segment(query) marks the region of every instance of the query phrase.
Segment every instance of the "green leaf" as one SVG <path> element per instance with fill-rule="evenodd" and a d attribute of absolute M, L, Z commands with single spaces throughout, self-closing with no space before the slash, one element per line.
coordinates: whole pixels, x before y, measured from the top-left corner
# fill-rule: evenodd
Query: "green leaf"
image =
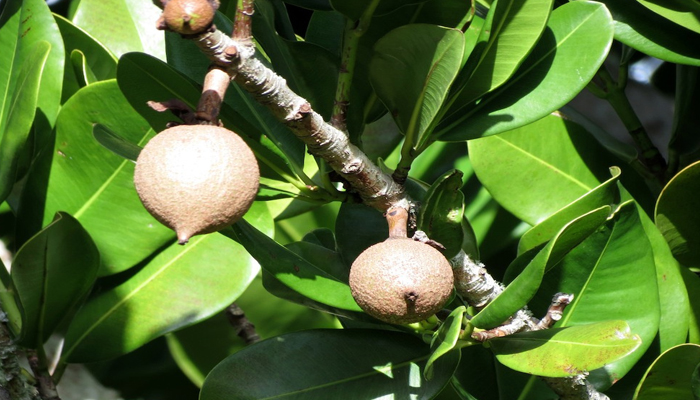
<path fill-rule="evenodd" d="M 615 32 L 615 39 L 632 48 L 649 55 L 670 62 L 697 66 L 700 65 L 700 35 L 686 29 L 660 16 L 641 5 L 637 0 L 602 0 L 613 16 Z"/>
<path fill-rule="evenodd" d="M 439 393 L 448 382 L 459 361 L 459 353 L 453 352 L 435 362 L 433 379 L 428 381 L 422 378 L 422 371 L 429 354 L 427 347 L 418 339 L 404 333 L 361 329 L 351 330 L 316 330 L 293 333 L 266 340 L 249 347 L 229 357 L 221 363 L 208 375 L 200 394 L 200 400 L 237 399 L 259 399 L 281 397 L 292 399 L 306 399 L 310 398 L 337 399 L 346 398 L 369 399 L 387 396 L 394 398 L 431 398 Z M 263 378 L 267 384 L 257 384 Z"/>
<path fill-rule="evenodd" d="M 59 110 L 64 64 L 64 47 L 62 39 L 53 17 L 49 8 L 44 0 L 6 0 L 4 4 L 4 8 L 0 17 L 0 48 L 6 56 L 0 57 L 0 106 L 0 124 L 7 118 L 8 110 L 14 104 L 9 101 L 16 91 L 15 87 L 23 82 L 17 78 L 21 74 L 26 74 L 25 69 L 42 67 L 31 65 L 25 61 L 29 57 L 34 57 L 37 46 L 44 46 L 41 42 L 48 42 L 51 50 L 45 62 L 44 72 L 41 76 L 37 106 L 51 127 L 53 125 Z M 0 128 L 0 137 L 4 129 Z"/>
<path fill-rule="evenodd" d="M 133 108 L 148 121 L 155 130 L 159 132 L 165 129 L 166 123 L 174 120 L 172 113 L 159 113 L 147 106 L 147 101 L 165 101 L 173 99 L 180 99 L 191 108 L 195 109 L 201 95 L 201 87 L 160 60 L 141 53 L 128 53 L 120 59 L 117 75 L 118 85 Z M 220 117 L 227 128 L 239 134 L 255 153 L 263 176 L 274 178 L 286 177 L 289 182 L 297 182 L 297 180 L 289 163 L 301 161 L 295 158 L 300 149 L 303 161 L 303 145 L 297 138 L 287 136 L 288 130 L 272 130 L 261 125 L 252 124 L 226 103 L 222 107 Z M 239 90 L 236 85 L 231 85 L 229 92 Z M 253 117 L 259 115 L 252 112 Z"/>
<path fill-rule="evenodd" d="M 687 267 L 700 267 L 700 233 L 697 228 L 700 223 L 700 216 L 688 210 L 697 210 L 700 205 L 700 161 L 687 167 L 672 178 L 663 190 L 657 201 L 655 212 L 655 221 L 658 228 L 665 238 L 678 261 Z"/>
<path fill-rule="evenodd" d="M 541 36 L 552 9 L 553 0 L 541 0 L 522 2 L 511 0 L 499 0 L 497 4 L 491 6 L 495 9 L 489 39 L 481 53 L 477 65 L 455 99 L 453 110 L 448 112 L 448 116 L 454 114 L 475 100 L 499 87 L 511 77 L 526 58 Z"/>
<path fill-rule="evenodd" d="M 468 112 L 462 113 L 444 122 L 436 133 L 443 141 L 458 141 L 492 135 L 514 129 L 541 119 L 567 103 L 582 90 L 593 77 L 607 55 L 612 41 L 613 32 L 612 19 L 605 6 L 596 2 L 575 1 L 563 5 L 552 12 L 545 31 L 532 52 L 513 77 Z"/>
<path fill-rule="evenodd" d="M 687 289 L 682 274 L 686 268 L 679 264 L 673 255 L 663 236 L 646 213 L 640 210 L 639 214 L 648 239 L 652 247 L 656 269 L 657 282 L 661 314 L 659 324 L 659 348 L 661 352 L 679 344 L 686 342 L 690 322 L 691 308 Z"/>
<path fill-rule="evenodd" d="M 54 15 L 55 20 L 64 42 L 67 56 L 70 57 L 72 53 L 76 50 L 83 54 L 85 61 L 84 70 L 90 70 L 94 75 L 95 79 L 100 80 L 112 79 L 116 77 L 117 59 L 104 46 L 82 29 L 72 24 L 70 21 L 59 15 Z M 75 75 L 70 68 L 66 68 L 64 76 L 62 99 L 63 103 L 74 94 L 80 88 Z"/>
<path fill-rule="evenodd" d="M 13 261 L 11 275 L 16 293 L 23 310 L 22 327 L 19 343 L 29 348 L 41 346 L 61 323 L 66 321 L 83 301 L 93 286 L 100 263 L 98 250 L 88 234 L 78 221 L 66 213 L 58 212 L 53 222 L 22 246 Z"/>
<path fill-rule="evenodd" d="M 118 57 L 130 51 L 140 51 L 148 53 L 161 59 L 165 59 L 164 37 L 163 32 L 156 29 L 155 22 L 163 12 L 151 2 L 147 1 L 119 0 L 80 0 L 71 21 L 102 43 Z"/>
<path fill-rule="evenodd" d="M 51 47 L 48 42 L 40 42 L 24 56 L 11 95 L 7 100 L 0 111 L 5 111 L 0 116 L 0 201 L 4 201 L 10 193 L 15 182 L 18 178 L 18 165 L 23 148 L 29 135 L 36 111 L 40 89 L 40 81 Z"/>
<path fill-rule="evenodd" d="M 461 356 L 464 361 L 460 363 L 451 381 L 454 389 L 460 394 L 460 398 L 466 400 L 476 400 L 499 399 L 498 383 L 495 358 L 490 350 L 483 346 L 469 346 L 461 349 Z"/>
<path fill-rule="evenodd" d="M 634 396 L 634 400 L 684 400 L 695 398 L 692 383 L 692 378 L 697 367 L 700 363 L 700 346 L 693 344 L 682 344 L 666 351 L 657 358 L 647 371 L 636 390 Z"/>
<path fill-rule="evenodd" d="M 527 304 L 537 292 L 540 287 L 545 272 L 553 268 L 568 253 L 593 233 L 607 220 L 611 213 L 611 207 L 604 206 L 579 217 L 568 223 L 560 230 L 552 240 L 530 260 L 531 255 L 527 253 L 514 261 L 507 272 L 506 280 L 511 275 L 518 273 L 517 277 L 510 282 L 503 292 L 470 320 L 471 324 L 477 328 L 486 329 L 495 328 L 503 323 L 516 312 Z M 518 271 L 526 261 L 527 263 L 522 272 Z"/>
<path fill-rule="evenodd" d="M 348 282 L 349 270 L 349 266 L 344 263 L 339 253 L 335 251 L 317 244 L 302 241 L 288 244 L 285 247 L 301 257 L 329 274 L 342 282 Z"/>
<path fill-rule="evenodd" d="M 684 267 L 679 269 L 687 291 L 690 307 L 690 311 L 687 315 L 689 320 L 688 341 L 690 343 L 700 344 L 700 277 L 688 269 Z"/>
<path fill-rule="evenodd" d="M 134 144 L 143 145 L 154 133 L 143 119 L 135 113 L 120 91 L 116 81 L 110 80 L 90 85 L 82 89 L 65 104 L 57 121 L 56 140 L 51 167 L 45 194 L 41 194 L 42 186 L 38 184 L 36 196 L 46 196 L 45 207 L 34 212 L 43 212 L 43 224 L 47 223 L 56 211 L 64 210 L 77 218 L 90 234 L 100 250 L 102 261 L 101 276 L 122 271 L 141 261 L 174 238 L 174 233 L 155 220 L 143 207 L 133 186 L 133 163 L 114 154 L 100 145 L 93 137 L 93 125 L 98 123 Z"/>
<path fill-rule="evenodd" d="M 443 322 L 439 329 L 433 335 L 431 346 L 432 353 L 425 366 L 424 373 L 424 378 L 429 381 L 433 376 L 433 366 L 437 360 L 455 350 L 454 350 L 460 335 L 462 327 L 462 323 L 466 310 L 466 306 L 460 306 L 453 310 L 447 318 Z"/>
<path fill-rule="evenodd" d="M 173 243 L 156 254 L 125 280 L 106 290 L 97 293 L 79 310 L 66 335 L 63 358 L 69 362 L 88 362 L 109 359 L 129 352 L 166 333 L 191 325 L 208 318 L 224 309 L 240 296 L 259 271 L 259 266 L 246 252 L 243 247 L 219 234 L 209 234 L 192 238 L 188 244 L 184 246 Z M 244 217 L 270 231 L 271 219 L 266 206 L 255 204 Z"/>
<path fill-rule="evenodd" d="M 201 387 L 207 374 L 226 357 L 246 347 L 246 343 L 239 337 L 224 313 L 219 313 L 210 319 L 167 335 L 168 344 L 173 357 L 182 370 L 197 386 Z M 261 277 L 256 277 L 241 296 L 235 302 L 243 311 L 248 321 L 254 325 L 255 331 L 263 340 L 283 334 L 309 329 L 334 328 L 337 323 L 332 316 L 274 297 L 263 288 Z"/>
<path fill-rule="evenodd" d="M 700 4 L 692 1 L 684 0 L 636 0 L 641 4 L 654 12 L 675 23 L 696 33 L 700 33 Z"/>
<path fill-rule="evenodd" d="M 420 149 L 428 139 L 429 129 L 442 105 L 448 90 L 460 68 L 464 49 L 464 36 L 459 30 L 449 29 L 434 25 L 422 24 L 410 24 L 393 30 L 377 42 L 374 48 L 375 52 L 370 65 L 369 74 L 372 85 L 378 96 L 395 119 L 400 130 L 405 133 L 407 142 L 414 149 Z"/>
<path fill-rule="evenodd" d="M 620 206 L 614 217 L 595 233 L 574 249 L 545 276 L 539 291 L 529 304 L 535 315 L 544 315 L 550 304 L 553 293 L 560 292 L 574 294 L 574 300 L 566 309 L 562 319 L 555 325 L 560 327 L 584 325 L 609 320 L 624 320 L 629 324 L 631 331 L 641 337 L 642 345 L 629 356 L 591 372 L 588 379 L 600 390 L 605 390 L 616 380 L 622 378 L 635 364 L 651 344 L 658 331 L 660 312 L 654 260 L 650 244 L 634 203 L 628 202 Z"/>
<path fill-rule="evenodd" d="M 641 345 L 641 338 L 632 332 L 625 321 L 606 321 L 592 324 L 519 333 L 504 337 L 490 340 L 489 344 L 499 362 L 515 370 L 539 376 L 552 377 L 565 377 L 579 374 L 605 366 L 631 353 Z"/>
<path fill-rule="evenodd" d="M 245 221 L 241 221 L 224 231 L 224 233 L 243 245 L 248 252 L 260 263 L 261 267 L 287 286 L 299 293 L 315 301 L 335 307 L 352 311 L 362 311 L 352 297 L 349 286 L 344 282 L 331 275 L 322 268 L 308 261 L 282 246 Z"/>
<path fill-rule="evenodd" d="M 521 238 L 518 245 L 518 254 L 522 254 L 546 242 L 560 229 L 568 222 L 577 217 L 592 210 L 605 205 L 612 205 L 619 202 L 619 192 L 617 188 L 617 183 L 621 172 L 618 167 L 610 167 L 612 177 L 570 204 L 555 213 L 526 232 Z"/>
<path fill-rule="evenodd" d="M 449 259 L 455 256 L 462 248 L 462 244 L 465 239 L 462 224 L 463 220 L 468 224 L 464 218 L 464 196 L 460 189 L 462 185 L 462 173 L 456 169 L 444 174 L 434 182 L 427 194 L 426 199 L 421 206 L 418 222 L 418 229 L 424 231 L 430 239 L 438 242 L 444 246 L 443 254 Z"/>
<path fill-rule="evenodd" d="M 607 156 L 605 150 L 580 126 L 555 114 L 546 117 L 534 123 L 506 133 L 469 142 L 469 152 L 473 167 L 479 179 L 498 203 L 519 218 L 532 225 L 538 224 L 609 179 L 610 174 L 609 167 L 620 162 Z"/>
<path fill-rule="evenodd" d="M 106 126 L 96 122 L 93 126 L 92 132 L 96 141 L 111 152 L 121 157 L 131 161 L 135 163 L 142 148 L 139 146 L 127 140 Z"/>

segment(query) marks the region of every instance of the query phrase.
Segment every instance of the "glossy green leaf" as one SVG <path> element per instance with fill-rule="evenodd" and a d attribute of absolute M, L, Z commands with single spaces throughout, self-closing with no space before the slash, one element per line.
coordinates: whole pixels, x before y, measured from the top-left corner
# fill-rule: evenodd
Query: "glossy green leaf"
<path fill-rule="evenodd" d="M 672 178 L 663 190 L 657 201 L 655 212 L 655 220 L 656 224 L 668 243 L 675 257 L 686 267 L 700 267 L 700 232 L 697 228 L 700 223 L 700 216 L 688 210 L 697 210 L 700 205 L 700 161 L 687 167 Z"/>
<path fill-rule="evenodd" d="M 115 286 L 95 294 L 80 310 L 67 331 L 62 358 L 70 362 L 86 362 L 104 360 L 125 354 L 164 334 L 202 321 L 221 311 L 240 296 L 259 271 L 259 267 L 242 246 L 219 234 L 210 234 L 193 237 L 188 244 L 183 246 L 173 242 L 150 259 L 129 277 Z M 267 231 L 271 231 L 271 220 L 266 206 L 255 204 L 245 216 Z"/>
<path fill-rule="evenodd" d="M 133 187 L 133 173 L 134 163 L 117 156 L 98 143 L 93 136 L 93 125 L 98 123 L 134 144 L 143 146 L 154 133 L 143 119 L 135 113 L 120 91 L 116 81 L 109 80 L 90 85 L 82 89 L 65 104 L 57 121 L 56 140 L 43 213 L 44 225 L 59 210 L 65 210 L 77 218 L 90 234 L 100 250 L 102 261 L 101 275 L 120 272 L 143 260 L 174 237 L 174 233 L 154 219 L 143 207 Z"/>
<path fill-rule="evenodd" d="M 455 372 L 451 382 L 453 387 L 459 394 L 461 399 L 466 400 L 477 400 L 499 399 L 499 394 L 496 367 L 496 362 L 492 352 L 484 346 L 470 346 L 461 349 L 461 353 L 462 361 Z"/>
<path fill-rule="evenodd" d="M 110 129 L 106 126 L 99 123 L 93 125 L 92 133 L 95 139 L 101 145 L 115 154 L 130 161 L 136 162 L 139 154 L 142 148 L 139 146 L 127 140 Z"/>
<path fill-rule="evenodd" d="M 689 343 L 700 344 L 700 277 L 688 269 L 684 267 L 679 269 L 687 291 L 689 301 L 690 309 L 688 316 L 689 327 L 687 340 Z"/>
<path fill-rule="evenodd" d="M 84 56 L 85 60 L 85 69 L 91 71 L 94 75 L 95 79 L 100 80 L 112 79 L 116 77 L 117 59 L 100 43 L 86 32 L 73 24 L 70 21 L 59 15 L 54 15 L 55 20 L 57 25 L 60 30 L 65 46 L 66 54 L 69 58 L 73 51 L 79 50 Z M 65 68 L 64 85 L 62 96 L 63 103 L 80 88 L 76 79 L 70 68 Z"/>
<path fill-rule="evenodd" d="M 0 57 L 0 103 L 4 111 L 0 111 L 0 123 L 7 118 L 8 110 L 12 105 L 9 101 L 9 96 L 13 95 L 16 86 L 22 84 L 17 76 L 30 66 L 25 60 L 35 52 L 36 46 L 43 46 L 40 42 L 48 42 L 51 49 L 45 63 L 44 72 L 41 76 L 41 80 L 37 107 L 52 127 L 59 110 L 64 64 L 64 50 L 63 41 L 49 8 L 44 0 L 6 0 L 0 18 L 0 49 L 3 49 L 3 57 Z"/>
<path fill-rule="evenodd" d="M 522 2 L 511 0 L 499 0 L 496 6 L 490 30 L 490 39 L 481 52 L 478 64 L 473 71 L 454 101 L 455 105 L 448 115 L 458 112 L 475 100 L 499 87 L 511 77 L 526 58 L 541 36 L 552 9 L 553 0 L 542 0 Z"/>
<path fill-rule="evenodd" d="M 11 93 L 4 103 L 0 115 L 0 201 L 4 201 L 10 193 L 15 182 L 18 178 L 18 165 L 20 158 L 20 154 L 30 133 L 30 129 L 34 120 L 40 89 L 40 81 L 51 48 L 49 42 L 39 42 L 34 48 L 26 53 L 19 68 L 19 72 L 16 76 L 17 81 Z"/>
<path fill-rule="evenodd" d="M 631 353 L 641 345 L 641 338 L 632 332 L 625 321 L 606 321 L 592 324 L 519 333 L 505 337 L 490 340 L 489 344 L 499 362 L 515 370 L 539 376 L 552 377 L 563 377 L 576 375 L 602 367 Z"/>
<path fill-rule="evenodd" d="M 657 358 L 647 371 L 636 390 L 634 396 L 634 400 L 685 400 L 695 398 L 692 386 L 692 376 L 700 362 L 700 346 L 693 344 L 682 344 L 666 351 Z"/>
<path fill-rule="evenodd" d="M 78 5 L 72 18 L 72 22 L 102 43 L 114 54 L 118 57 L 130 51 L 142 51 L 165 60 L 164 37 L 163 32 L 156 29 L 155 23 L 163 11 L 150 1 L 126 0 L 81 0 Z"/>
<path fill-rule="evenodd" d="M 311 299 L 330 306 L 352 311 L 362 311 L 353 299 L 348 285 L 322 269 L 282 246 L 245 221 L 241 221 L 232 227 L 226 234 L 243 245 L 248 252 L 260 263 L 261 267 L 290 288 Z"/>
<path fill-rule="evenodd" d="M 471 319 L 471 324 L 477 328 L 486 329 L 495 328 L 503 323 L 516 312 L 527 304 L 537 292 L 540 287 L 545 272 L 553 268 L 568 253 L 593 233 L 607 220 L 611 213 L 611 207 L 604 206 L 579 217 L 568 223 L 560 230 L 552 240 L 530 260 L 530 255 L 525 255 L 513 262 L 507 271 L 506 280 L 509 275 L 518 274 L 499 296 L 490 303 Z M 520 266 L 527 262 L 525 268 Z"/>
<path fill-rule="evenodd" d="M 648 239 L 651 244 L 655 261 L 660 310 L 661 309 L 658 338 L 660 351 L 664 351 L 679 344 L 686 342 L 690 322 L 691 308 L 687 289 L 682 274 L 684 267 L 675 259 L 666 241 L 653 222 L 641 209 L 639 214 Z"/>
<path fill-rule="evenodd" d="M 442 323 L 437 331 L 433 335 L 431 346 L 432 352 L 425 366 L 424 376 L 427 380 L 432 379 L 433 367 L 434 363 L 440 358 L 452 351 L 459 351 L 454 349 L 461 332 L 463 319 L 466 312 L 466 306 L 460 306 L 453 310 L 449 315 Z"/>
<path fill-rule="evenodd" d="M 87 65 L 85 55 L 82 51 L 78 50 L 73 50 L 70 54 L 69 59 L 69 63 L 72 68 L 74 75 L 76 78 L 76 82 L 80 88 L 84 87 L 91 83 L 98 81 L 98 80 L 94 75 Z"/>
<path fill-rule="evenodd" d="M 172 355 L 182 370 L 197 386 L 201 387 L 207 374 L 221 361 L 228 356 L 246 347 L 244 340 L 238 336 L 236 331 L 223 313 L 219 313 L 210 319 L 167 335 L 168 344 Z M 256 333 L 263 339 L 271 338 L 283 334 L 308 329 L 334 328 L 337 324 L 332 316 L 274 297 L 263 288 L 261 277 L 256 277 L 246 290 L 235 302 L 243 311 L 247 320 L 254 325 Z"/>
<path fill-rule="evenodd" d="M 636 0 L 640 3 L 652 11 L 677 24 L 696 33 L 700 33 L 700 4 L 692 1 L 684 0 Z"/>
<path fill-rule="evenodd" d="M 462 248 L 462 244 L 465 236 L 462 225 L 464 218 L 464 196 L 460 189 L 462 185 L 462 173 L 456 169 L 442 175 L 431 187 L 424 202 L 421 206 L 418 222 L 418 229 L 424 231 L 430 239 L 438 242 L 445 247 L 443 254 L 449 259 L 456 255 Z"/>
<path fill-rule="evenodd" d="M 612 178 L 606 181 L 570 204 L 555 213 L 526 232 L 521 238 L 518 245 L 518 254 L 524 253 L 546 242 L 562 227 L 571 220 L 589 211 L 605 205 L 612 205 L 619 202 L 619 193 L 617 187 L 617 182 L 621 172 L 618 167 L 611 167 Z"/>
<path fill-rule="evenodd" d="M 448 382 L 459 362 L 459 353 L 455 352 L 439 359 L 434 365 L 433 380 L 426 380 L 421 376 L 430 351 L 419 339 L 403 333 L 362 329 L 351 330 L 314 330 L 288 334 L 257 343 L 229 357 L 221 363 L 207 376 L 200 394 L 200 400 L 237 399 L 257 399 L 281 397 L 292 399 L 307 399 L 311 398 L 338 399 L 345 398 L 370 399 L 385 396 L 396 398 L 430 398 L 438 394 Z M 267 384 L 259 385 L 259 379 L 264 379 Z"/>
<path fill-rule="evenodd" d="M 148 101 L 165 101 L 173 99 L 180 99 L 192 109 L 196 108 L 202 89 L 195 83 L 160 60 L 141 53 L 128 53 L 120 59 L 117 75 L 118 85 L 133 108 L 147 120 L 156 131 L 165 130 L 166 123 L 176 119 L 171 113 L 159 113 L 147 106 Z M 285 137 L 286 131 L 263 129 L 249 122 L 228 105 L 223 104 L 220 116 L 225 126 L 240 135 L 255 153 L 263 176 L 275 178 L 285 177 L 291 182 L 297 182 L 290 164 L 294 158 L 287 159 L 286 154 L 296 155 L 300 149 L 303 153 L 303 144 L 294 137 Z M 233 84 L 230 91 L 240 90 Z"/>
<path fill-rule="evenodd" d="M 349 265 L 346 265 L 339 254 L 334 250 L 329 249 L 320 245 L 311 243 L 304 241 L 287 244 L 285 247 L 298 255 L 312 264 L 316 266 L 342 282 L 348 282 L 349 270 Z"/>
<path fill-rule="evenodd" d="M 584 325 L 609 320 L 625 320 L 630 327 L 631 332 L 640 336 L 643 344 L 629 356 L 591 372 L 588 379 L 603 391 L 615 381 L 623 377 L 635 364 L 651 344 L 658 331 L 660 312 L 659 300 L 654 260 L 651 247 L 634 204 L 628 201 L 620 207 L 613 218 L 595 233 L 574 249 L 545 276 L 540 289 L 529 305 L 535 315 L 545 315 L 553 294 L 559 292 L 574 294 L 573 302 L 568 305 L 561 320 L 555 326 L 561 327 Z"/>
<path fill-rule="evenodd" d="M 427 24 L 412 24 L 397 28 L 386 35 L 376 43 L 369 71 L 372 85 L 378 96 L 395 119 L 400 130 L 405 133 L 407 142 L 415 149 L 420 149 L 426 141 L 430 133 L 429 129 L 442 105 L 448 90 L 459 70 L 464 49 L 464 36 L 460 31 Z"/>
<path fill-rule="evenodd" d="M 573 99 L 593 77 L 607 55 L 612 42 L 613 30 L 612 19 L 606 7 L 599 3 L 577 1 L 565 4 L 553 11 L 541 38 L 527 59 L 512 78 L 497 90 L 493 92 L 468 112 L 458 115 L 442 124 L 436 134 L 444 141 L 458 141 L 492 135 L 514 129 L 541 119 Z"/>
<path fill-rule="evenodd" d="M 639 51 L 654 57 L 670 62 L 691 65 L 700 65 L 700 35 L 686 29 L 660 16 L 643 6 L 636 0 L 602 0 L 613 16 L 615 31 L 615 39 Z"/>
<path fill-rule="evenodd" d="M 591 139 L 590 135 L 580 126 L 557 115 L 551 115 L 539 121 L 507 133 L 468 142 L 471 161 L 478 178 L 498 203 L 519 218 L 533 225 L 538 224 L 609 179 L 609 167 L 619 162 L 608 157 L 600 145 Z"/>
<path fill-rule="evenodd" d="M 88 294 L 95 280 L 100 264 L 98 250 L 88 234 L 78 221 L 66 213 L 58 212 L 53 222 L 22 246 L 13 261 L 11 274 L 14 288 L 22 308 L 22 329 L 19 343 L 30 348 L 35 348 L 43 344 L 59 325 L 72 315 Z"/>

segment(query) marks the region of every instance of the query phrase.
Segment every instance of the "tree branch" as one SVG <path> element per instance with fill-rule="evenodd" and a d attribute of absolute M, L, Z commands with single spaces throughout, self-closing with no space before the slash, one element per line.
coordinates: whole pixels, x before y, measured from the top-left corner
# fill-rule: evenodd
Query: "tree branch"
<path fill-rule="evenodd" d="M 28 382 L 26 377 L 22 373 L 22 369 L 19 364 L 18 357 L 18 348 L 14 343 L 7 325 L 7 317 L 0 307 L 0 400 L 39 400 L 40 398 L 36 389 Z"/>
<path fill-rule="evenodd" d="M 229 322 L 234 328 L 237 335 L 245 341 L 246 345 L 251 345 L 261 340 L 261 337 L 257 333 L 254 325 L 247 318 L 243 310 L 236 303 L 232 303 L 225 311 L 226 316 Z"/>

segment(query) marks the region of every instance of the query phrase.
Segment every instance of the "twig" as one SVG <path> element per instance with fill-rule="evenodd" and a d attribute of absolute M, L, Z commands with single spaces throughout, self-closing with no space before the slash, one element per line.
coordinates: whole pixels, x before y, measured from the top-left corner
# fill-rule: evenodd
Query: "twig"
<path fill-rule="evenodd" d="M 235 330 L 237 335 L 243 339 L 248 346 L 261 340 L 261 337 L 257 333 L 254 325 L 246 317 L 244 312 L 236 303 L 232 303 L 226 310 L 225 313 L 228 320 Z"/>
<path fill-rule="evenodd" d="M 559 400 L 609 400 L 609 397 L 604 394 L 597 391 L 586 379 L 587 374 L 581 374 L 573 377 L 565 378 L 550 378 L 540 377 L 559 397 Z"/>
<path fill-rule="evenodd" d="M 28 361 L 34 375 L 37 380 L 37 388 L 42 400 L 60 400 L 55 384 L 52 377 L 49 373 L 45 355 L 43 352 L 43 348 L 40 347 L 36 349 L 30 349 L 26 351 Z"/>
<path fill-rule="evenodd" d="M 217 66 L 212 66 L 205 77 L 202 93 L 197 107 L 196 118 L 203 123 L 214 125 L 220 125 L 218 115 L 227 89 L 230 84 L 230 77 L 227 72 Z"/>

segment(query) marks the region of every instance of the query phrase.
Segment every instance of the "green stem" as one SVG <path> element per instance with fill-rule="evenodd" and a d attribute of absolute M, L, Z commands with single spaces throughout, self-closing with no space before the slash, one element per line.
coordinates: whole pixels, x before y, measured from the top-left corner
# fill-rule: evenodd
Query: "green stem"
<path fill-rule="evenodd" d="M 640 151 L 640 159 L 652 175 L 655 177 L 659 184 L 663 184 L 663 176 L 666 170 L 667 166 L 665 161 L 658 150 L 649 137 L 648 134 L 631 105 L 623 87 L 616 83 L 605 66 L 602 66 L 599 70 L 597 76 L 604 82 L 606 94 L 604 98 L 609 102 L 618 115 L 630 135 Z"/>
<path fill-rule="evenodd" d="M 330 121 L 333 126 L 342 131 L 347 131 L 346 119 L 347 111 L 355 68 L 360 39 L 369 28 L 373 14 L 380 0 L 373 0 L 365 10 L 358 21 L 347 20 L 344 32 L 342 54 L 332 116 Z"/>

